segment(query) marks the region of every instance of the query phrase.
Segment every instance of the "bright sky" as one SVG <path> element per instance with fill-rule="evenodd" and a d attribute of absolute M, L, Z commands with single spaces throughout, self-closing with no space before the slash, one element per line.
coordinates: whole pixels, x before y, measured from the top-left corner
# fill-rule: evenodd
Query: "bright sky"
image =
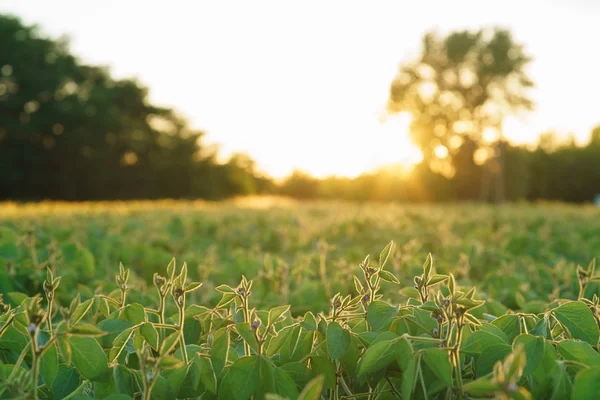
<path fill-rule="evenodd" d="M 506 135 L 518 142 L 535 141 L 538 134 L 551 129 L 575 133 L 582 142 L 600 119 L 597 97 L 600 92 L 600 56 L 597 51 L 597 40 L 600 36 L 600 2 L 595 0 L 413 1 L 311 1 L 184 1 L 114 0 L 92 1 L 70 0 L 0 0 L 0 11 L 18 15 L 28 24 L 37 23 L 51 36 L 70 35 L 73 52 L 89 63 L 108 65 L 116 77 L 137 77 L 151 89 L 151 100 L 158 104 L 173 106 L 187 117 L 194 127 L 207 131 L 207 142 L 220 143 L 225 154 L 235 151 L 248 152 L 270 175 L 283 176 L 296 167 L 319 176 L 331 174 L 354 175 L 387 163 L 409 162 L 416 157 L 406 133 L 404 118 L 382 125 L 379 120 L 387 99 L 389 85 L 400 62 L 416 54 L 424 31 L 435 28 L 443 33 L 460 28 L 474 29 L 495 24 L 509 28 L 534 58 L 530 71 L 537 87 L 531 94 L 538 106 L 536 112 L 507 124 Z"/>

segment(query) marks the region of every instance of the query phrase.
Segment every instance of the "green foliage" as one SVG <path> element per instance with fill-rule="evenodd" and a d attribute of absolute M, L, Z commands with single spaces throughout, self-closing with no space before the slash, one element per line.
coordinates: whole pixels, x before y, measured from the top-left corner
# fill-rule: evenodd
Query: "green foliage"
<path fill-rule="evenodd" d="M 326 269 L 324 275 L 312 269 L 288 271 L 293 262 L 267 260 L 253 281 L 240 274 L 240 281 L 216 284 L 215 278 L 231 276 L 232 270 L 220 271 L 219 262 L 209 274 L 201 269 L 214 263 L 199 259 L 200 270 L 172 259 L 165 269 L 146 271 L 129 269 L 124 261 L 114 274 L 97 261 L 92 282 L 76 281 L 67 264 L 53 263 L 49 253 L 44 253 L 46 234 L 7 235 L 17 250 L 19 262 L 29 266 L 26 286 L 4 292 L 0 302 L 0 398 L 117 398 L 168 399 L 172 398 L 235 399 L 335 399 L 359 397 L 436 399 L 497 397 L 518 399 L 541 398 L 586 398 L 598 382 L 600 303 L 594 282 L 597 278 L 593 263 L 584 268 L 562 262 L 548 275 L 544 266 L 513 268 L 506 258 L 503 273 L 479 270 L 462 258 L 462 267 L 431 254 L 453 254 L 444 246 L 431 246 L 432 252 L 410 249 L 413 245 L 389 242 L 375 260 L 352 251 L 353 245 L 342 249 L 348 259 L 356 260 L 354 266 Z M 300 298 L 296 290 L 303 285 L 325 289 L 327 278 L 332 297 L 307 310 L 312 298 Z M 338 250 L 321 242 L 310 254 L 320 261 L 325 253 L 330 259 Z M 86 248 L 96 260 L 106 259 L 91 235 Z M 227 239 L 243 238 L 245 224 L 229 226 Z M 528 312 L 526 303 L 533 299 L 541 303 L 539 312 Z M 504 293 L 499 284 L 516 280 L 513 293 Z M 453 228 L 466 234 L 472 225 L 454 222 Z M 194 218 L 175 229 L 176 235 L 184 235 Z M 489 250 L 483 260 L 501 259 L 501 252 Z M 520 224 L 535 224 L 537 215 L 524 215 Z M 471 285 L 473 277 L 481 276 L 481 291 Z M 423 223 L 429 222 L 421 213 L 410 216 Z M 252 261 L 248 254 L 238 253 L 239 261 Z M 336 227 L 348 231 L 351 222 L 346 221 Z M 394 219 L 378 218 L 373 223 L 389 223 Z M 19 223 L 11 223 L 11 231 L 18 232 Z M 416 227 L 411 233 L 424 241 Z M 226 248 L 222 260 L 234 251 Z M 472 261 L 478 260 L 476 251 L 471 251 Z M 136 219 L 125 219 L 120 223 L 127 225 Z M 531 294 L 521 289 L 525 281 Z"/>
<path fill-rule="evenodd" d="M 225 163 L 218 162 L 218 152 L 209 150 L 201 141 L 205 133 L 196 131 L 173 109 L 152 105 L 148 98 L 148 89 L 133 79 L 114 79 L 107 68 L 83 64 L 69 49 L 66 39 L 54 40 L 44 36 L 36 26 L 26 26 L 16 17 L 0 15 L 0 68 L 0 192 L 5 199 L 43 200 L 48 198 L 67 200 L 197 197 L 215 199 L 244 194 L 267 193 L 272 185 L 271 181 L 258 172 L 254 162 L 245 155 L 234 155 Z M 93 261 L 85 251 L 79 255 L 75 243 L 65 243 L 64 253 L 74 256 L 83 269 L 80 273 L 92 275 Z M 14 248 L 0 246 L 0 254 L 15 257 Z M 95 184 L 89 184 L 92 176 Z"/>

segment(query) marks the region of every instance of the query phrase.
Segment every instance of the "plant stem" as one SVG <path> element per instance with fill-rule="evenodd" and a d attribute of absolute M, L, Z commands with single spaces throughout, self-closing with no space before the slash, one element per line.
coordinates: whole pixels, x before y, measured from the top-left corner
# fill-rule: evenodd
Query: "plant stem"
<path fill-rule="evenodd" d="M 14 318 L 14 314 L 13 314 L 11 315 L 10 315 L 5 323 L 0 329 L 0 337 L 2 337 L 5 332 L 11 324 L 15 317 Z"/>
<path fill-rule="evenodd" d="M 241 296 L 242 305 L 244 318 L 244 322 L 251 324 L 247 300 L 245 296 Z M 250 347 L 246 342 L 244 339 L 244 354 L 247 356 L 251 355 L 250 354 Z"/>
<path fill-rule="evenodd" d="M 183 299 L 183 303 L 181 306 L 179 310 L 179 335 L 180 345 L 182 350 L 183 360 L 186 365 L 188 364 L 188 358 L 185 340 L 184 335 L 184 325 L 185 315 L 184 311 L 185 307 L 185 293 Z"/>
<path fill-rule="evenodd" d="M 159 316 L 159 324 L 164 325 L 165 323 L 165 318 L 164 320 L 165 314 L 165 295 L 159 294 L 160 298 L 158 314 Z M 159 349 L 164 339 L 164 330 L 160 328 L 159 333 Z"/>
<path fill-rule="evenodd" d="M 52 331 L 52 312 L 54 300 L 54 293 L 53 291 L 49 293 L 51 293 L 51 297 L 48 300 L 47 320 L 47 324 L 49 332 L 50 331 Z"/>
<path fill-rule="evenodd" d="M 31 334 L 31 340 L 32 360 L 31 371 L 32 389 L 31 396 L 34 400 L 38 400 L 37 390 L 37 386 L 39 371 L 39 365 L 40 357 L 38 345 L 37 341 L 38 331 L 37 326 L 33 334 Z"/>

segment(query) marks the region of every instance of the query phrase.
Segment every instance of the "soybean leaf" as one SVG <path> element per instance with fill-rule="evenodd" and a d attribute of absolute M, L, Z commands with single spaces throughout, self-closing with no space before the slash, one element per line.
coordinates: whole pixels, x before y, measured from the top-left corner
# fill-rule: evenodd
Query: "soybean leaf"
<path fill-rule="evenodd" d="M 54 343 L 51 343 L 49 348 L 45 352 L 41 358 L 40 363 L 40 373 L 44 382 L 48 388 L 51 388 L 56 377 L 58 373 L 58 355 L 56 347 Z"/>
<path fill-rule="evenodd" d="M 98 337 L 106 335 L 108 333 L 94 325 L 90 324 L 79 324 L 74 326 L 69 330 L 69 334 L 73 336 L 81 336 Z"/>
<path fill-rule="evenodd" d="M 514 350 L 518 344 L 523 344 L 526 355 L 526 364 L 522 374 L 526 376 L 532 374 L 540 364 L 544 356 L 545 350 L 545 339 L 527 334 L 523 334 L 518 336 L 513 343 L 513 348 Z"/>
<path fill-rule="evenodd" d="M 210 355 L 213 367 L 215 372 L 217 376 L 219 376 L 227 362 L 228 355 L 230 343 L 230 336 L 226 328 L 222 328 L 215 333 L 215 334 L 212 346 L 210 351 Z"/>
<path fill-rule="evenodd" d="M 435 348 L 428 348 L 423 353 L 423 359 L 426 364 L 443 383 L 449 387 L 452 383 L 452 367 L 449 360 L 449 355 L 447 350 Z"/>
<path fill-rule="evenodd" d="M 268 316 L 268 321 L 267 325 L 275 324 L 274 323 L 278 320 L 280 316 L 287 312 L 290 308 L 288 304 L 283 306 L 278 306 L 270 310 Z"/>
<path fill-rule="evenodd" d="M 504 315 L 494 320 L 491 324 L 501 329 L 505 333 L 508 338 L 509 342 L 512 342 L 519 335 L 521 331 L 520 324 L 520 317 L 517 315 Z"/>
<path fill-rule="evenodd" d="M 374 301 L 369 304 L 367 311 L 367 320 L 369 324 L 373 330 L 377 331 L 383 328 L 387 325 L 390 324 L 397 313 L 399 308 L 382 301 Z"/>
<path fill-rule="evenodd" d="M 571 399 L 578 400 L 596 400 L 598 397 L 598 388 L 600 388 L 600 367 L 597 366 L 582 370 L 576 375 Z"/>
<path fill-rule="evenodd" d="M 146 341 L 153 349 L 158 350 L 158 333 L 156 329 L 152 323 L 147 322 L 142 324 L 139 328 L 140 333 Z"/>
<path fill-rule="evenodd" d="M 250 348 L 256 352 L 258 352 L 258 342 L 255 335 L 254 331 L 250 324 L 246 322 L 242 323 L 239 323 L 235 325 L 237 332 L 250 347 Z"/>
<path fill-rule="evenodd" d="M 326 335 L 326 343 L 329 355 L 334 360 L 338 360 L 344 356 L 350 345 L 351 339 L 351 334 L 347 330 L 342 328 L 337 322 L 333 321 L 328 324 Z"/>
<path fill-rule="evenodd" d="M 398 284 L 401 282 L 390 272 L 385 270 L 381 270 L 382 271 L 379 271 L 378 276 L 383 280 L 392 283 Z"/>
<path fill-rule="evenodd" d="M 70 394 L 79 386 L 80 382 L 80 376 L 75 368 L 66 368 L 58 373 L 51 387 L 54 398 L 58 399 L 62 399 Z"/>
<path fill-rule="evenodd" d="M 358 377 L 369 373 L 373 373 L 385 368 L 396 359 L 396 346 L 398 342 L 398 338 L 393 340 L 385 340 L 372 345 L 366 350 L 359 362 L 357 369 L 358 369 L 357 374 Z"/>
<path fill-rule="evenodd" d="M 299 395 L 297 387 L 295 383 L 287 372 L 279 368 L 274 369 L 276 392 L 285 398 L 293 399 L 298 398 Z"/>
<path fill-rule="evenodd" d="M 392 252 L 394 246 L 394 242 L 392 241 L 391 240 L 381 252 L 379 256 L 379 269 L 382 270 L 387 262 Z"/>
<path fill-rule="evenodd" d="M 135 303 L 134 304 L 130 304 L 126 306 L 121 310 L 120 315 L 120 319 L 127 320 L 134 324 L 138 324 L 142 323 L 146 321 L 145 311 L 143 305 Z"/>
<path fill-rule="evenodd" d="M 225 384 L 233 397 L 237 400 L 248 400 L 255 392 L 258 385 L 260 374 L 260 360 L 259 356 L 255 355 L 253 356 L 245 356 L 236 360 L 229 369 L 221 385 L 221 389 Z"/>
<path fill-rule="evenodd" d="M 336 383 L 336 371 L 335 364 L 330 360 L 326 357 L 320 356 L 311 357 L 311 368 L 316 376 L 323 375 L 324 377 L 324 386 L 329 389 L 333 389 Z"/>
<path fill-rule="evenodd" d="M 590 310 L 584 303 L 577 301 L 573 301 L 562 305 L 553 311 L 554 314 L 558 321 L 567 328 L 574 339 L 584 340 L 594 346 L 597 346 L 600 335 L 600 331 L 593 315 Z"/>
<path fill-rule="evenodd" d="M 494 344 L 490 346 L 487 346 L 483 352 L 479 356 L 477 360 L 477 376 L 481 377 L 490 373 L 491 373 L 494 365 L 497 361 L 502 361 L 510 353 L 512 349 L 510 345 L 504 344 Z"/>
<path fill-rule="evenodd" d="M 587 342 L 568 340 L 563 340 L 558 345 L 558 351 L 564 359 L 569 360 L 576 361 L 589 366 L 600 366 L 600 356 L 597 351 L 592 348 Z"/>
<path fill-rule="evenodd" d="M 323 388 L 325 377 L 322 375 L 311 380 L 303 389 L 298 397 L 298 400 L 318 400 L 320 399 Z"/>
<path fill-rule="evenodd" d="M 94 338 L 88 337 L 71 337 L 68 339 L 72 352 L 72 360 L 73 364 L 83 378 L 93 381 L 104 379 L 108 374 L 108 360 L 106 355 L 99 344 Z"/>

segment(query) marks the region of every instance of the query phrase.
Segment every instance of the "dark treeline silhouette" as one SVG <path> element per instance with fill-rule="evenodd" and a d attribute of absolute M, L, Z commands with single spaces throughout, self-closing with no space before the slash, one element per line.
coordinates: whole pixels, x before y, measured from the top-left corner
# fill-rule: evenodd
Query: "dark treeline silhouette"
<path fill-rule="evenodd" d="M 461 153 L 453 160 L 455 173 L 449 176 L 433 171 L 426 161 L 419 163 L 408 173 L 403 173 L 401 169 L 384 168 L 352 178 L 331 177 L 323 179 L 317 179 L 299 171 L 295 172 L 278 185 L 281 194 L 301 199 L 311 198 L 338 199 L 353 201 L 399 201 L 408 202 L 481 201 L 494 202 L 499 185 L 496 184 L 498 172 L 492 159 L 485 160 L 480 164 L 474 161 L 476 146 L 470 146 L 471 152 L 464 146 Z M 591 202 L 600 192 L 600 126 L 593 131 L 590 141 L 584 146 L 576 146 L 573 140 L 560 143 L 550 135 L 544 135 L 534 151 L 522 146 L 513 146 L 506 142 L 500 144 L 504 157 L 504 171 L 501 177 L 504 201 L 530 201 L 547 200 L 571 202 Z"/>
<path fill-rule="evenodd" d="M 218 154 L 202 145 L 202 132 L 191 130 L 186 121 L 170 109 L 149 104 L 147 89 L 134 80 L 112 78 L 106 69 L 83 64 L 69 52 L 66 40 L 53 40 L 43 37 L 36 27 L 25 26 L 16 18 L 0 15 L 0 198 L 25 200 L 52 199 L 72 200 L 197 197 L 215 199 L 241 194 L 252 194 L 270 190 L 270 180 L 258 174 L 253 162 L 243 155 L 236 155 L 224 164 L 216 161 Z"/>
<path fill-rule="evenodd" d="M 534 84 L 524 72 L 530 58 L 507 30 L 460 31 L 441 37 L 431 32 L 424 36 L 422 53 L 417 59 L 403 64 L 390 86 L 389 113 L 408 112 L 413 116 L 410 128 L 412 139 L 423 152 L 424 159 L 407 174 L 393 167 L 373 171 L 352 179 L 332 177 L 320 180 L 298 171 L 278 184 L 258 170 L 254 161 L 246 155 L 235 154 L 226 162 L 220 162 L 217 150 L 202 143 L 203 132 L 195 131 L 173 109 L 152 105 L 148 99 L 148 90 L 133 79 L 113 79 L 107 69 L 84 64 L 69 52 L 67 40 L 45 38 L 35 26 L 24 26 L 18 18 L 0 15 L 0 199 L 19 200 L 61 199 L 66 200 L 181 198 L 221 199 L 238 195 L 276 193 L 302 199 L 340 199 L 356 201 L 449 201 L 558 200 L 574 202 L 591 201 L 600 191 L 600 127 L 593 132 L 589 145 L 577 147 L 573 143 L 557 144 L 551 135 L 543 135 L 535 151 L 510 145 L 502 137 L 502 120 L 507 116 L 534 107 L 526 92 Z M 483 132 L 496 131 L 499 139 L 491 144 L 484 140 Z"/>

